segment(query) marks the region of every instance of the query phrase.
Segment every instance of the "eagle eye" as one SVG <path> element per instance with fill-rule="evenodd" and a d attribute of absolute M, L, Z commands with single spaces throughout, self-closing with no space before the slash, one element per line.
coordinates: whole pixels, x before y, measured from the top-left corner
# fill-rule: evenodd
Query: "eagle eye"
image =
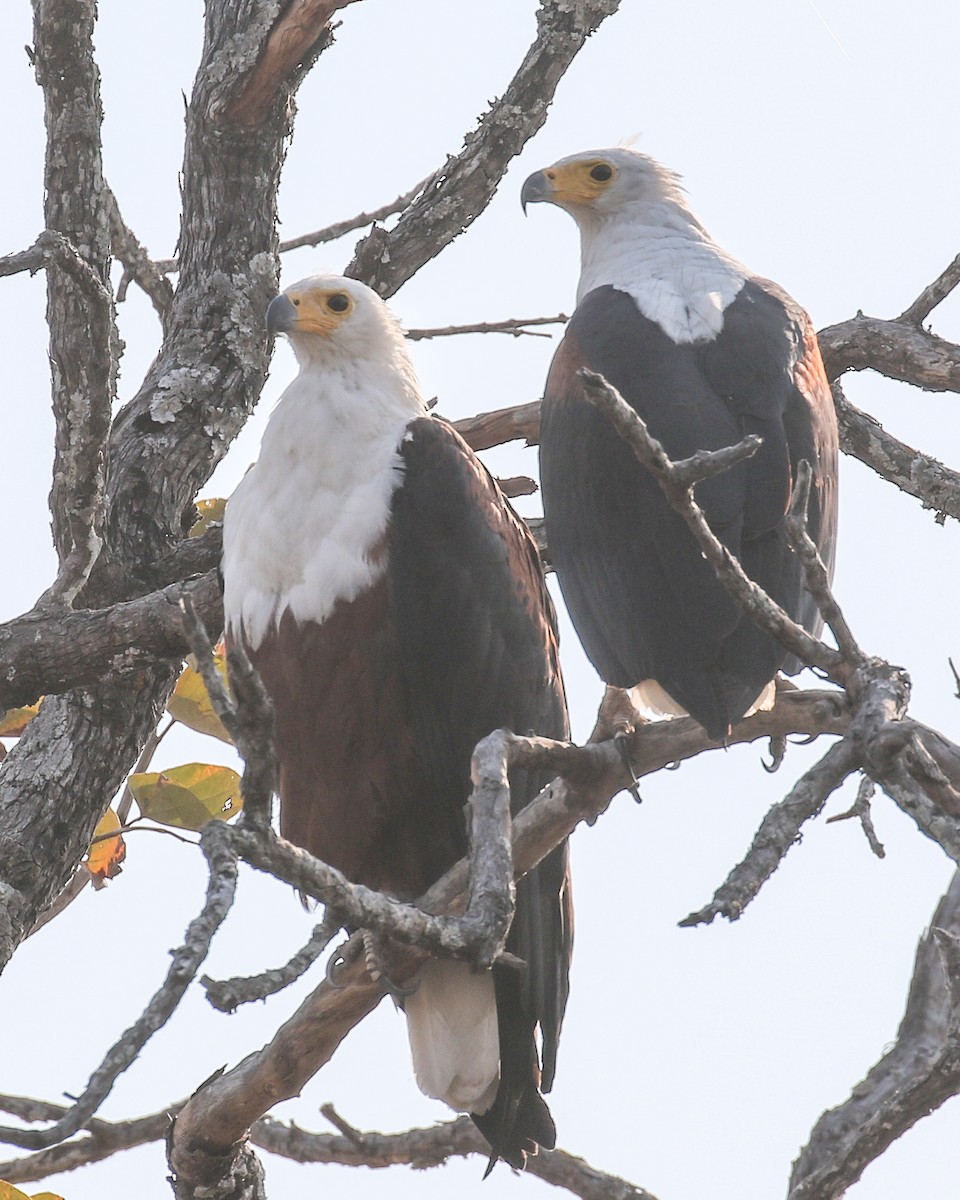
<path fill-rule="evenodd" d="M 591 168 L 589 174 L 592 179 L 598 182 L 607 182 L 612 176 L 613 172 L 611 167 L 605 163 L 599 163 Z"/>
<path fill-rule="evenodd" d="M 327 299 L 326 303 L 329 310 L 336 313 L 343 313 L 347 311 L 350 306 L 350 301 L 348 296 L 342 292 L 338 292 L 330 295 Z"/>

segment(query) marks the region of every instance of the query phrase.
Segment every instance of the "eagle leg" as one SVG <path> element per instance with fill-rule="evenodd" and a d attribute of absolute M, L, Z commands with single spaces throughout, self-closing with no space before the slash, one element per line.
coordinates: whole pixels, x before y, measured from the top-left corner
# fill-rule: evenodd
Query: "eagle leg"
<path fill-rule="evenodd" d="M 630 780 L 628 789 L 636 802 L 641 803 L 637 777 L 629 754 L 628 738 L 638 725 L 645 723 L 643 718 L 634 705 L 629 691 L 606 684 L 594 728 L 587 742 L 596 743 L 612 739 Z"/>

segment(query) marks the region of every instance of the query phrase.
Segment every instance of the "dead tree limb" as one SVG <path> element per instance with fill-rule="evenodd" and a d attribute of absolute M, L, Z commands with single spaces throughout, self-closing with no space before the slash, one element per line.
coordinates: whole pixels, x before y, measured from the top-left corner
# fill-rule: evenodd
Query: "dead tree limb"
<path fill-rule="evenodd" d="M 386 299 L 464 230 L 486 209 L 510 161 L 543 124 L 558 84 L 589 35 L 619 7 L 619 0 L 541 0 L 537 15 L 537 36 L 503 95 L 482 116 L 476 129 L 467 134 L 461 153 L 451 157 L 435 172 L 419 197 L 407 209 L 391 231 L 376 227 L 358 246 L 345 274 L 363 280 Z"/>
<path fill-rule="evenodd" d="M 866 1166 L 882 1154 L 895 1139 L 960 1090 L 960 912 L 960 876 L 958 872 L 938 906 L 918 948 L 906 1009 L 894 1046 L 876 1064 L 844 1103 L 822 1115 L 793 1167 L 788 1200 L 838 1200 L 860 1177 Z"/>

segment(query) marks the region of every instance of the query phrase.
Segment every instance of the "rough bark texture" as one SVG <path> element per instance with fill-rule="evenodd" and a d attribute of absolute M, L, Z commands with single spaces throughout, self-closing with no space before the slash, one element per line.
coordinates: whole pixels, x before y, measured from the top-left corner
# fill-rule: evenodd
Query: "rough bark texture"
<path fill-rule="evenodd" d="M 46 227 L 67 237 L 104 287 L 108 289 L 111 245 L 107 197 L 102 170 L 100 134 L 102 119 L 99 73 L 93 55 L 93 32 L 96 14 L 95 0 L 34 0 L 34 59 L 37 78 L 43 90 L 47 144 L 44 178 Z M 60 266 L 47 270 L 47 308 L 56 435 L 51 505 L 54 541 L 62 562 L 76 545 L 79 553 L 96 554 L 89 542 L 102 503 L 103 449 L 108 430 L 116 377 L 116 333 L 109 304 L 98 303 Z"/>
<path fill-rule="evenodd" d="M 260 393 L 268 361 L 261 316 L 277 284 L 275 199 L 292 109 L 289 99 L 310 57 L 278 95 L 261 129 L 240 132 L 224 116 L 237 83 L 255 63 L 278 6 L 217 0 L 207 5 L 203 59 L 187 115 L 180 281 L 160 355 L 139 392 L 116 418 L 109 440 L 104 548 L 82 600 L 98 608 L 137 593 L 137 566 L 161 557 L 182 535 L 193 498 L 249 415 Z M 0 962 L 3 966 L 38 915 L 56 896 L 86 848 L 96 822 L 158 720 L 176 670 L 169 664 L 115 675 L 95 687 L 48 700 L 4 764 L 0 790 Z M 69 28 L 76 6 L 68 0 L 46 0 L 40 20 Z M 56 124 L 50 132 L 65 157 L 77 150 Z M 83 328 L 69 334 L 70 345 L 85 343 Z M 110 239 L 105 209 L 101 234 Z"/>

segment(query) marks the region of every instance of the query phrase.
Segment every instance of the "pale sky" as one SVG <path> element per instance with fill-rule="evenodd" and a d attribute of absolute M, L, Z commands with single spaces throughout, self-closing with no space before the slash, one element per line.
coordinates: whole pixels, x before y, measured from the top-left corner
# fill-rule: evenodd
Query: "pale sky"
<path fill-rule="evenodd" d="M 712 754 L 644 782 L 642 808 L 620 795 L 605 818 L 573 838 L 577 941 L 556 1085 L 550 1100 L 562 1147 L 669 1200 L 764 1200 L 784 1194 L 790 1165 L 822 1110 L 840 1103 L 897 1034 L 916 943 L 951 875 L 951 862 L 882 796 L 873 809 L 886 860 L 874 859 L 854 823 L 815 824 L 738 924 L 681 931 L 676 922 L 704 904 L 745 850 L 764 812 L 829 743 L 791 749 L 778 776 L 760 770 L 761 746 Z M 398 293 L 391 305 L 410 327 L 570 312 L 578 273 L 576 230 L 566 215 L 542 205 L 523 218 L 518 195 L 524 177 L 559 156 L 628 139 L 684 175 L 695 209 L 715 237 L 743 262 L 786 287 L 823 327 L 855 315 L 896 316 L 959 250 L 956 65 L 960 12 L 953 0 L 908 5 L 851 0 L 622 2 L 566 74 L 546 126 L 513 164 L 487 214 Z M 508 81 L 534 36 L 533 0 L 489 0 L 482 8 L 434 0 L 366 0 L 345 10 L 337 40 L 304 84 L 281 196 L 282 236 L 292 237 L 386 202 L 438 166 Z M 124 873 L 100 894 L 89 893 L 20 950 L 0 986 L 1 1090 L 55 1100 L 79 1092 L 115 1037 L 139 1015 L 200 902 L 205 877 L 199 854 L 166 837 L 132 834 Z M 843 461 L 836 593 L 863 647 L 911 670 L 916 717 L 960 738 L 960 713 L 946 659 L 960 654 L 956 615 L 960 535 L 852 461 Z M 97 42 L 103 79 L 106 172 L 128 222 L 157 258 L 171 255 L 176 240 L 183 104 L 200 49 L 201 5 L 181 0 L 147 7 L 102 0 Z M 46 502 L 52 446 L 42 275 L 2 280 L 3 436 L 0 455 L 5 570 L 0 578 L 0 620 L 26 610 L 53 577 Z M 209 1008 L 197 987 L 111 1095 L 100 1115 L 113 1120 L 152 1112 L 261 1045 L 303 994 L 303 986 L 228 1019 Z M 359 1129 L 401 1130 L 451 1115 L 414 1087 L 402 1018 L 385 1002 L 280 1118 L 324 1131 L 319 1105 L 329 1100 Z M 556 340 L 481 336 L 413 345 L 425 391 L 450 418 L 538 398 Z M 0 12 L 0 61 L 8 119 L 0 133 L 8 180 L 0 196 L 0 254 L 25 249 L 42 227 L 42 103 L 22 48 L 31 38 L 28 0 L 8 0 Z M 273 1200 L 324 1190 L 353 1197 L 546 1197 L 548 1186 L 500 1167 L 482 1188 L 479 1158 L 423 1173 L 301 1166 L 266 1158 Z M 312 926 L 290 890 L 244 870 L 239 901 L 203 970 L 215 976 L 255 972 L 286 960 Z M 960 1106 L 954 1100 L 901 1139 L 849 1194 L 851 1200 L 955 1197 Z M 958 402 L 866 376 L 847 377 L 846 394 L 906 441 L 956 467 L 960 464 Z M 51 1181 L 68 1200 L 120 1195 L 156 1200 L 169 1196 L 161 1149 L 155 1145 Z M 260 408 L 204 495 L 228 494 L 253 459 L 268 411 L 295 370 L 288 347 L 279 347 Z M 129 400 L 158 346 L 158 325 L 146 300 L 133 288 L 119 315 L 126 346 L 118 395 Z M 562 651 L 577 739 L 590 730 L 601 687 L 567 626 Z M 230 760 L 230 748 L 180 732 L 166 740 L 154 765 Z M 347 264 L 354 240 L 285 256 L 283 282 Z M 535 452 L 516 448 L 487 458 L 501 474 L 536 473 Z M 935 332 L 960 341 L 960 301 L 952 300 L 932 314 Z M 832 814 L 850 806 L 850 788 L 827 805 Z"/>

